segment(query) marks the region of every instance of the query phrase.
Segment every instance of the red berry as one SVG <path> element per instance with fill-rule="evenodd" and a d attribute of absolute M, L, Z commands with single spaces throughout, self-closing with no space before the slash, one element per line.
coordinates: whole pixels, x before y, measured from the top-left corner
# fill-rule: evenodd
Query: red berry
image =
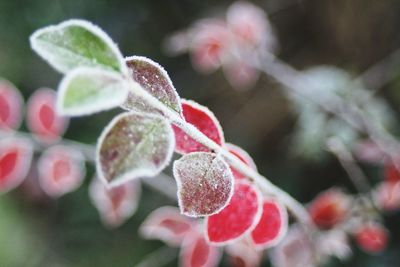
<path fill-rule="evenodd" d="M 362 226 L 355 234 L 355 238 L 358 245 L 361 249 L 368 253 L 374 254 L 382 251 L 386 248 L 388 240 L 388 234 L 386 229 L 382 225 L 375 223 L 371 223 Z"/>
<path fill-rule="evenodd" d="M 67 126 L 68 122 L 66 118 L 58 116 L 55 109 L 56 94 L 53 90 L 47 89 L 39 89 L 31 96 L 28 102 L 27 119 L 28 126 L 32 133 L 34 133 L 39 140 L 50 143 L 57 141 L 64 132 Z"/>
<path fill-rule="evenodd" d="M 23 102 L 21 95 L 17 89 L 13 85 L 6 81 L 0 80 L 0 130 L 18 129 L 22 118 L 22 114 Z"/>
<path fill-rule="evenodd" d="M 309 207 L 309 211 L 313 220 L 316 225 L 322 229 L 329 229 L 333 227 L 342 221 L 347 215 L 349 208 L 350 204 L 350 200 L 348 196 L 341 191 L 336 189 L 330 189 L 330 190 L 323 192 L 316 197 L 312 202 Z"/>

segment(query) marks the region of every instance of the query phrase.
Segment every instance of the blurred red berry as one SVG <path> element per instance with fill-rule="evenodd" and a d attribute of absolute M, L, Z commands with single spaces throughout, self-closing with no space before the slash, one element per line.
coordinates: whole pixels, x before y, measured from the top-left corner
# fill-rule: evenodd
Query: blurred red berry
<path fill-rule="evenodd" d="M 320 193 L 312 202 L 309 207 L 309 211 L 312 218 L 314 222 L 319 228 L 324 229 L 330 229 L 336 225 L 342 222 L 345 217 L 346 217 L 350 207 L 350 201 L 349 197 L 341 191 L 337 189 L 330 189 L 330 190 Z"/>
<path fill-rule="evenodd" d="M 0 130 L 8 130 L 12 129 L 14 130 L 18 128 L 21 122 L 22 116 L 23 102 L 22 97 L 18 90 L 10 83 L 4 80 L 0 80 Z"/>
<path fill-rule="evenodd" d="M 27 113 L 27 120 L 28 126 L 31 132 L 40 140 L 48 143 L 52 143 L 58 140 L 60 136 L 64 133 L 68 123 L 67 119 L 58 115 L 55 108 L 56 106 L 56 92 L 50 89 L 37 89 L 34 93 L 30 98 L 28 102 Z"/>
<path fill-rule="evenodd" d="M 386 229 L 382 225 L 375 223 L 371 223 L 361 226 L 355 234 L 355 239 L 359 247 L 364 251 L 368 253 L 375 254 L 381 252 L 386 248 L 388 241 L 388 233 Z"/>
<path fill-rule="evenodd" d="M 38 162 L 39 182 L 44 192 L 53 197 L 59 197 L 76 189 L 80 186 L 85 175 L 84 157 L 81 152 L 65 146 L 57 145 L 50 148 L 44 151 Z"/>

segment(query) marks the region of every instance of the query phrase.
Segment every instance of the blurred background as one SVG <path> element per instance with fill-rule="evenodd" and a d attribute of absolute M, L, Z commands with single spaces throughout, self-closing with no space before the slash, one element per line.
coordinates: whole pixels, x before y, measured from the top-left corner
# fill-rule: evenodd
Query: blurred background
<path fill-rule="evenodd" d="M 207 76 L 194 71 L 187 54 L 177 57 L 167 57 L 162 49 L 163 42 L 171 33 L 189 26 L 197 19 L 212 15 L 223 15 L 232 1 L 156 0 L 115 0 L 111 1 L 57 0 L 24 1 L 19 0 L 0 0 L 0 76 L 12 82 L 20 89 L 26 100 L 39 87 L 56 88 L 61 77 L 29 48 L 29 35 L 36 29 L 71 18 L 87 19 L 105 30 L 118 44 L 124 55 L 143 55 L 157 61 L 167 70 L 181 97 L 194 100 L 210 108 L 219 120 L 225 132 L 226 140 L 245 148 L 253 157 L 261 173 L 303 203 L 309 202 L 320 192 L 333 186 L 343 187 L 350 192 L 356 191 L 335 157 L 325 151 L 320 145 L 316 133 L 300 133 L 306 137 L 299 141 L 298 114 L 278 83 L 263 74 L 256 84 L 247 90 L 235 90 L 229 84 L 220 70 Z M 174 202 L 143 185 L 143 192 L 137 213 L 126 223 L 116 230 L 108 230 L 102 226 L 97 212 L 90 202 L 88 195 L 88 185 L 94 172 L 90 164 L 84 185 L 76 191 L 56 200 L 29 197 L 21 188 L 0 197 L 0 267 L 41 267 L 134 266 L 142 261 L 146 255 L 165 245 L 161 242 L 144 240 L 138 236 L 137 229 L 146 216 L 156 208 Z M 332 65 L 343 69 L 355 77 L 382 61 L 390 63 L 379 69 L 376 77 L 372 81 L 378 96 L 386 101 L 385 109 L 392 110 L 382 116 L 393 117 L 391 128 L 394 134 L 399 131 L 400 81 L 400 57 L 393 54 L 400 46 L 398 27 L 400 23 L 400 2 L 393 0 L 265 0 L 252 2 L 266 11 L 275 30 L 279 44 L 278 57 L 300 70 L 319 65 Z M 400 214 L 395 212 L 384 217 L 391 236 L 389 248 L 382 254 L 370 256 L 354 248 L 354 256 L 343 263 L 333 258 L 326 266 L 400 266 Z M 64 137 L 94 145 L 102 129 L 120 110 L 114 110 L 72 120 Z M 382 166 L 365 164 L 364 169 L 373 184 L 383 179 Z M 315 123 L 312 113 L 306 122 L 305 127 L 324 127 Z M 177 261 L 173 260 L 164 266 L 177 266 Z M 171 253 L 178 254 L 178 250 L 171 249 Z M 220 266 L 229 266 L 225 260 Z"/>

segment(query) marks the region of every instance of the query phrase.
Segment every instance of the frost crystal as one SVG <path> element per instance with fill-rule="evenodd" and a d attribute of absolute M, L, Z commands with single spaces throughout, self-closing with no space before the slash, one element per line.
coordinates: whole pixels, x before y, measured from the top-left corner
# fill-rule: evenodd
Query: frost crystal
<path fill-rule="evenodd" d="M 213 153 L 201 152 L 195 152 L 184 156 L 180 159 L 174 162 L 174 168 L 173 166 L 174 176 L 178 185 L 178 196 L 180 209 L 183 214 L 194 217 L 211 215 L 217 213 L 226 206 L 232 195 L 233 191 L 233 177 L 228 165 L 221 157 Z"/>
<path fill-rule="evenodd" d="M 129 180 L 145 176 L 154 176 L 160 172 L 169 162 L 173 152 L 174 142 L 172 130 L 170 124 L 162 116 L 133 112 L 128 112 L 115 117 L 103 132 L 98 141 L 96 165 L 99 177 L 106 183 L 117 185 Z"/>

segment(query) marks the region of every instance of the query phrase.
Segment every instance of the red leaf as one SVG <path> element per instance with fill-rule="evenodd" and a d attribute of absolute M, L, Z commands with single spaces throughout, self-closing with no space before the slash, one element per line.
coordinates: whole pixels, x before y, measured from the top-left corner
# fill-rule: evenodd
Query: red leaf
<path fill-rule="evenodd" d="M 195 102 L 188 100 L 182 100 L 182 105 L 183 115 L 186 121 L 194 126 L 209 138 L 221 146 L 224 142 L 224 138 L 223 134 L 222 129 L 218 121 L 212 112 L 205 107 L 200 105 Z M 183 131 L 177 126 L 173 125 L 174 133 L 175 133 L 176 145 L 175 150 L 179 153 L 184 154 L 192 152 L 203 151 L 209 151 L 209 149 L 190 137 Z"/>
<path fill-rule="evenodd" d="M 0 141 L 0 193 L 4 193 L 18 186 L 25 179 L 30 167 L 30 164 L 32 156 L 32 148 L 31 143 L 24 139 L 18 138 L 9 137 L 11 138 L 5 138 Z"/>
<path fill-rule="evenodd" d="M 272 250 L 271 259 L 272 266 L 283 267 L 297 267 L 314 266 L 318 266 L 316 257 L 317 253 L 314 246 L 312 242 L 309 238 L 309 234 L 305 232 L 301 225 L 293 225 L 289 230 L 285 238 Z"/>
<path fill-rule="evenodd" d="M 112 228 L 120 226 L 136 212 L 141 192 L 140 183 L 136 180 L 127 182 L 118 186 L 107 188 L 98 178 L 94 178 L 90 186 L 89 191 L 90 197 L 94 206 L 96 207 L 100 215 L 102 221 L 105 226 Z"/>
<path fill-rule="evenodd" d="M 209 245 L 204 237 L 201 233 L 193 232 L 186 236 L 181 249 L 179 267 L 212 267 L 217 266 L 221 255 L 221 253 L 218 247 L 212 246 Z"/>
<path fill-rule="evenodd" d="M 274 200 L 264 200 L 263 205 L 263 211 L 260 220 L 257 225 L 251 233 L 251 237 L 253 242 L 258 249 L 263 249 L 268 248 L 274 246 L 280 242 L 286 234 L 288 226 L 288 217 L 286 209 L 281 204 Z"/>
<path fill-rule="evenodd" d="M 246 89 L 254 85 L 258 78 L 259 74 L 258 70 L 248 64 L 245 60 L 241 59 L 236 59 L 232 62 L 229 62 L 229 64 L 225 64 L 223 67 L 224 74 L 229 83 L 235 88 L 240 89 Z"/>
<path fill-rule="evenodd" d="M 225 145 L 230 153 L 237 157 L 240 160 L 248 166 L 252 168 L 253 170 L 257 171 L 257 168 L 253 160 L 248 153 L 241 148 L 233 144 L 227 143 Z M 231 170 L 233 175 L 235 179 L 244 179 L 245 177 L 243 174 L 232 167 L 231 166 Z"/>
<path fill-rule="evenodd" d="M 337 189 L 331 189 L 321 193 L 314 199 L 309 208 L 309 211 L 314 222 L 317 226 L 323 229 L 329 229 L 333 227 L 337 224 L 343 221 L 344 218 L 346 217 L 350 207 L 350 200 L 348 196 L 341 191 Z"/>
<path fill-rule="evenodd" d="M 234 183 L 232 174 L 229 167 L 222 157 L 213 153 L 201 152 L 195 152 L 183 156 L 182 158 L 174 162 L 173 171 L 178 187 L 178 202 L 182 213 L 190 217 L 208 216 L 214 214 L 222 210 L 228 203 L 232 196 Z"/>
<path fill-rule="evenodd" d="M 359 229 L 358 229 L 355 235 L 356 242 L 361 249 L 368 253 L 374 254 L 382 252 L 386 248 L 388 240 L 388 234 L 386 229 L 382 225 L 375 223 L 371 223 L 364 225 Z"/>
<path fill-rule="evenodd" d="M 51 143 L 56 142 L 59 138 L 64 132 L 67 126 L 68 121 L 65 117 L 61 117 L 57 115 L 55 108 L 56 94 L 53 90 L 49 89 L 38 89 L 30 98 L 28 102 L 27 120 L 28 126 L 31 132 L 34 133 L 39 140 L 44 142 Z"/>
<path fill-rule="evenodd" d="M 0 130 L 17 129 L 21 122 L 22 116 L 23 102 L 22 97 L 18 90 L 10 83 L 4 80 L 0 80 Z"/>
<path fill-rule="evenodd" d="M 245 181 L 236 182 L 234 193 L 228 205 L 220 212 L 206 218 L 206 236 L 211 243 L 219 245 L 223 245 L 230 241 L 236 240 L 254 229 L 260 218 L 262 210 L 261 203 L 262 200 L 261 195 L 257 188 Z"/>
<path fill-rule="evenodd" d="M 169 206 L 159 208 L 151 213 L 143 223 L 140 229 L 141 234 L 148 239 L 157 239 L 161 240 L 171 246 L 180 246 L 182 243 L 185 236 L 193 230 L 193 221 L 186 217 L 181 214 L 178 208 Z"/>
<path fill-rule="evenodd" d="M 39 182 L 44 192 L 53 197 L 58 197 L 77 189 L 81 184 L 85 175 L 84 158 L 80 152 L 69 147 L 58 145 L 59 146 L 54 146 L 48 149 L 43 153 L 38 162 Z"/>

